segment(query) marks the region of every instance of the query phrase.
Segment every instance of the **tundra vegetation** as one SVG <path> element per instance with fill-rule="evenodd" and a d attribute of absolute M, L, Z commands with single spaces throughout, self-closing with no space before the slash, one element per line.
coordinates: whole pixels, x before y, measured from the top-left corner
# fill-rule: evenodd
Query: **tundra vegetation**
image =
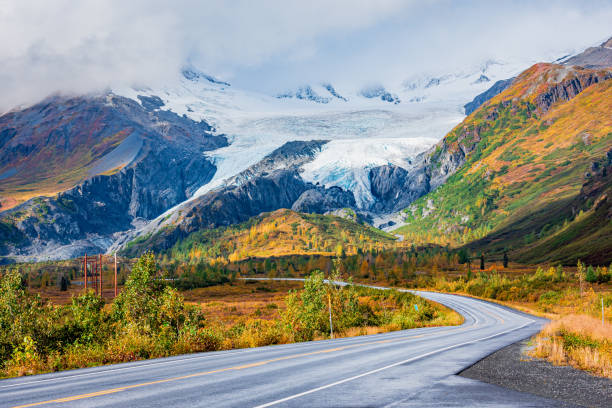
<path fill-rule="evenodd" d="M 285 300 L 286 306 L 270 319 L 260 318 L 261 312 L 229 324 L 220 320 L 209 318 L 199 305 L 186 302 L 183 296 L 172 284 L 182 282 L 162 278 L 164 273 L 152 253 L 146 253 L 133 265 L 118 297 L 111 304 L 91 291 L 81 291 L 66 304 L 55 304 L 44 302 L 42 297 L 28 289 L 28 279 L 15 269 L 5 270 L 0 281 L 0 347 L 1 377 L 16 376 L 187 353 L 269 345 L 326 338 L 330 335 L 329 312 L 330 306 L 336 336 L 363 334 L 434 325 L 460 324 L 461 317 L 447 308 L 411 294 L 392 290 L 379 290 L 348 285 L 343 287 L 327 283 L 322 272 L 316 270 L 306 278 L 303 289 L 289 293 Z M 332 281 L 340 278 L 335 269 L 331 277 Z"/>
<path fill-rule="evenodd" d="M 538 356 L 588 369 L 597 374 L 609 376 L 610 353 L 609 342 L 597 340 L 602 338 L 592 325 L 571 327 L 571 323 L 596 319 L 601 327 L 601 304 L 603 300 L 606 328 L 612 324 L 612 267 L 584 265 L 581 261 L 576 267 L 557 265 L 528 266 L 510 262 L 511 258 L 442 247 L 421 247 L 385 248 L 369 246 L 349 250 L 339 257 L 334 254 L 298 254 L 287 256 L 249 257 L 233 262 L 219 262 L 206 257 L 189 246 L 180 262 L 164 253 L 157 256 L 157 267 L 150 263 L 152 287 L 157 287 L 154 298 L 184 305 L 182 320 L 177 329 L 159 334 L 160 327 L 178 327 L 165 321 L 152 324 L 144 335 L 133 331 L 138 319 L 119 314 L 119 305 L 125 304 L 123 292 L 130 293 L 134 272 L 142 269 L 142 260 L 120 259 L 119 281 L 122 294 L 116 303 L 111 303 L 111 289 L 106 287 L 105 298 L 107 305 L 99 310 L 104 322 L 99 328 L 111 327 L 103 342 L 63 341 L 61 351 L 37 340 L 34 344 L 40 355 L 68 356 L 77 346 L 99 351 L 90 364 L 97 364 L 200 350 L 237 348 L 310 339 L 324 338 L 329 332 L 323 295 L 330 287 L 317 282 L 313 294 L 307 299 L 300 294 L 286 295 L 286 290 L 268 283 L 241 284 L 239 278 L 260 277 L 311 277 L 316 280 L 337 273 L 341 279 L 361 283 L 458 293 L 502 302 L 516 308 L 552 318 L 552 328 L 558 327 L 556 320 L 565 321 L 555 336 L 538 336 Z M 31 323 L 38 331 L 49 332 L 53 326 L 44 310 L 58 314 L 58 321 L 73 321 L 73 315 L 93 295 L 82 299 L 82 288 L 78 287 L 78 264 L 76 260 L 15 265 L 4 271 L 5 279 L 10 275 L 20 276 L 18 293 L 31 304 L 37 305 L 32 313 L 44 323 Z M 334 293 L 333 305 L 340 335 L 366 334 L 414 326 L 452 323 L 448 311 L 429 318 L 389 313 L 404 309 L 407 302 L 417 303 L 408 295 L 386 291 L 369 293 L 365 288 L 346 288 Z M 137 338 L 148 339 L 147 348 L 113 358 L 103 348 L 118 344 L 129 349 Z M 17 334 L 2 361 L 12 360 L 14 348 L 24 355 L 29 347 L 22 334 Z M 569 334 L 585 340 L 581 351 L 576 351 L 575 341 L 563 342 Z M 319 315 L 306 318 L 302 311 L 312 307 L 311 301 L 318 305 Z M 576 355 L 598 354 L 589 365 L 580 362 Z M 61 358 L 57 368 L 83 366 Z M 61 292 L 61 276 L 74 283 Z M 187 313 L 195 304 L 204 315 Z M 55 307 L 43 304 L 40 296 L 51 299 Z M 559 356 L 559 345 L 567 346 L 563 360 Z M 105 281 L 110 283 L 112 270 L 105 269 Z M 358 311 L 357 315 L 342 315 L 343 310 Z M 253 303 L 254 297 L 269 296 Z M 177 301 L 184 295 L 188 302 Z M 360 300 L 355 307 L 355 295 Z M 163 310 L 175 310 L 166 305 Z M 133 322 L 125 327 L 126 320 Z M 146 257 L 151 262 L 153 254 Z M 484 257 L 484 269 L 480 268 Z M 55 369 L 47 365 L 43 369 Z"/>

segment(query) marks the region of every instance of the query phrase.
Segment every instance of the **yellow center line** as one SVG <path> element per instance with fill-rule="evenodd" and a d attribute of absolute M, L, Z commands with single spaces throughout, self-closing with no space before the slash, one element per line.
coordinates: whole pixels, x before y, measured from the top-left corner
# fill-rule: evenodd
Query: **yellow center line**
<path fill-rule="evenodd" d="M 234 370 L 240 370 L 265 365 L 270 363 L 303 357 L 339 351 L 376 344 L 381 344 L 416 338 L 427 337 L 440 333 L 433 333 L 429 335 L 424 334 L 394 339 L 388 339 L 352 345 L 342 346 L 328 349 L 305 353 L 296 354 L 262 361 L 244 365 L 225 368 L 210 371 L 194 373 L 192 374 L 136 384 L 89 393 L 82 394 L 56 399 L 15 406 L 11 408 L 23 408 L 55 403 L 62 403 L 120 392 L 126 390 L 152 385 L 170 382 L 197 377 Z M 457 328 L 458 332 L 466 328 Z"/>

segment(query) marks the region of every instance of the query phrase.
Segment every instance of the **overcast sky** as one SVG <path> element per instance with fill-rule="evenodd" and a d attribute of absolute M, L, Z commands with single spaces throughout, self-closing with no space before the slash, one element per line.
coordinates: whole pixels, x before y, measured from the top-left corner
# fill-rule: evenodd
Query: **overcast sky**
<path fill-rule="evenodd" d="M 257 0 L 211 1 L 177 0 L 0 0 L 0 108 L 6 109 L 16 104 L 33 102 L 55 91 L 86 92 L 118 85 L 155 85 L 168 82 L 186 62 L 244 88 L 272 92 L 309 82 L 325 80 L 349 84 L 377 81 L 391 83 L 421 72 L 448 72 L 482 62 L 487 59 L 539 59 L 596 44 L 612 35 L 612 0 L 566 1 L 542 0 L 525 1 L 377 0 Z"/>

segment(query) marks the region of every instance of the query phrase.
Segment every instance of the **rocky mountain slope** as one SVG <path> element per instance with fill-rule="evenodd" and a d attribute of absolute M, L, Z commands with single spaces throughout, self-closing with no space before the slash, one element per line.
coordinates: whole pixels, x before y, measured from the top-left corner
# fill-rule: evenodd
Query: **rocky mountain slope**
<path fill-rule="evenodd" d="M 581 66 L 585 68 L 596 69 L 606 68 L 612 66 L 612 37 L 599 46 L 587 48 L 585 51 L 564 61 L 563 65 L 574 65 Z"/>
<path fill-rule="evenodd" d="M 470 102 L 464 106 L 465 111 L 466 115 L 470 115 L 472 113 L 485 102 L 502 92 L 506 89 L 511 85 L 514 78 L 508 78 L 510 79 L 500 80 L 494 83 L 492 87 L 488 89 L 484 92 L 478 95 Z"/>
<path fill-rule="evenodd" d="M 128 254 L 138 254 L 146 249 L 165 250 L 174 245 L 177 241 L 203 229 L 211 229 L 243 222 L 260 213 L 285 208 L 308 213 L 314 212 L 323 213 L 346 207 L 355 207 L 355 200 L 352 193 L 336 187 L 327 188 L 304 181 L 300 176 L 300 167 L 311 160 L 327 141 L 296 142 L 287 143 L 267 156 L 260 162 L 250 167 L 230 180 L 222 187 L 213 190 L 175 209 L 160 221 L 151 225 L 139 232 L 139 237 L 127 244 Z"/>
<path fill-rule="evenodd" d="M 581 189 L 590 182 L 585 176 L 593 166 L 603 168 L 612 144 L 612 69 L 593 70 L 575 66 L 551 64 L 536 64 L 517 77 L 510 87 L 484 104 L 451 132 L 413 169 L 411 174 L 424 174 L 419 188 L 441 186 L 410 205 L 405 212 L 406 225 L 398 230 L 408 240 L 461 246 L 466 245 L 474 250 L 502 251 L 510 248 L 516 257 L 526 261 L 558 259 L 574 263 L 578 257 L 593 263 L 610 256 L 612 240 L 608 233 L 610 218 L 605 211 L 606 193 L 596 188 L 601 194 L 591 199 L 581 199 Z M 562 252 L 562 243 L 578 236 L 600 236 L 602 245 L 584 245 L 580 252 Z M 602 223 L 580 224 L 584 213 L 596 213 Z M 543 245 L 547 248 L 545 254 L 535 249 Z M 575 229 L 579 224 L 584 227 L 578 235 Z"/>
<path fill-rule="evenodd" d="M 586 48 L 586 50 L 578 54 L 561 58 L 555 62 L 563 65 L 574 66 L 578 66 L 591 69 L 600 69 L 612 66 L 612 37 L 599 46 Z M 502 92 L 509 87 L 514 79 L 514 77 L 508 79 L 496 81 L 493 86 L 477 96 L 470 102 L 464 105 L 466 115 L 469 115 L 485 102 Z"/>
<path fill-rule="evenodd" d="M 348 91 L 326 84 L 301 88 L 281 99 L 238 89 L 193 67 L 182 69 L 180 77 L 157 89 L 143 87 L 120 89 L 99 96 L 53 97 L 44 102 L 0 117 L 0 203 L 0 255 L 21 259 L 65 258 L 89 251 L 115 251 L 135 239 L 132 249 L 166 248 L 196 231 L 239 223 L 264 211 L 288 208 L 298 211 L 324 213 L 350 207 L 371 220 L 396 212 L 444 183 L 465 161 L 473 145 L 456 151 L 439 145 L 434 152 L 423 153 L 463 118 L 460 106 L 495 81 L 514 75 L 521 63 L 487 61 L 460 72 L 416 75 L 399 84 L 368 86 L 359 85 Z"/>
<path fill-rule="evenodd" d="M 215 165 L 202 153 L 228 144 L 225 136 L 211 134 L 211 128 L 206 122 L 199 122 L 159 109 L 159 101 L 145 99 L 143 104 L 112 94 L 85 97 L 56 97 L 21 111 L 12 112 L 0 118 L 3 133 L 5 137 L 2 158 L 5 167 L 12 166 L 20 170 L 2 182 L 3 194 L 10 194 L 12 186 L 30 186 L 46 179 L 57 180 L 51 188 L 64 190 L 51 197 L 36 197 L 0 214 L 0 255 L 26 256 L 38 259 L 72 257 L 87 251 L 105 251 L 112 241 L 113 234 L 133 227 L 133 222 L 154 218 L 164 211 L 192 196 L 196 189 L 210 180 L 215 172 Z"/>

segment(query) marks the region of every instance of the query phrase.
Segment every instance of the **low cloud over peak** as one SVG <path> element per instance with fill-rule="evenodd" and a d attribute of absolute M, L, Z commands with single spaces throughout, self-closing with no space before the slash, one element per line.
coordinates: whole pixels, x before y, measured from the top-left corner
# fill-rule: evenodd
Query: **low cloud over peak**
<path fill-rule="evenodd" d="M 411 74 L 443 67 L 451 69 L 476 61 L 507 56 L 531 58 L 594 44 L 612 35 L 609 24 L 612 19 L 612 4 L 602 1 L 576 2 L 516 1 L 499 5 L 495 2 L 409 1 L 390 0 L 368 1 L 343 0 L 327 1 L 195 1 L 124 0 L 90 1 L 0 0 L 0 110 L 35 101 L 53 92 L 89 92 L 112 86 L 139 84 L 154 85 L 172 80 L 186 61 L 245 88 L 272 92 L 305 82 L 327 80 L 355 83 L 371 81 L 400 81 Z"/>

